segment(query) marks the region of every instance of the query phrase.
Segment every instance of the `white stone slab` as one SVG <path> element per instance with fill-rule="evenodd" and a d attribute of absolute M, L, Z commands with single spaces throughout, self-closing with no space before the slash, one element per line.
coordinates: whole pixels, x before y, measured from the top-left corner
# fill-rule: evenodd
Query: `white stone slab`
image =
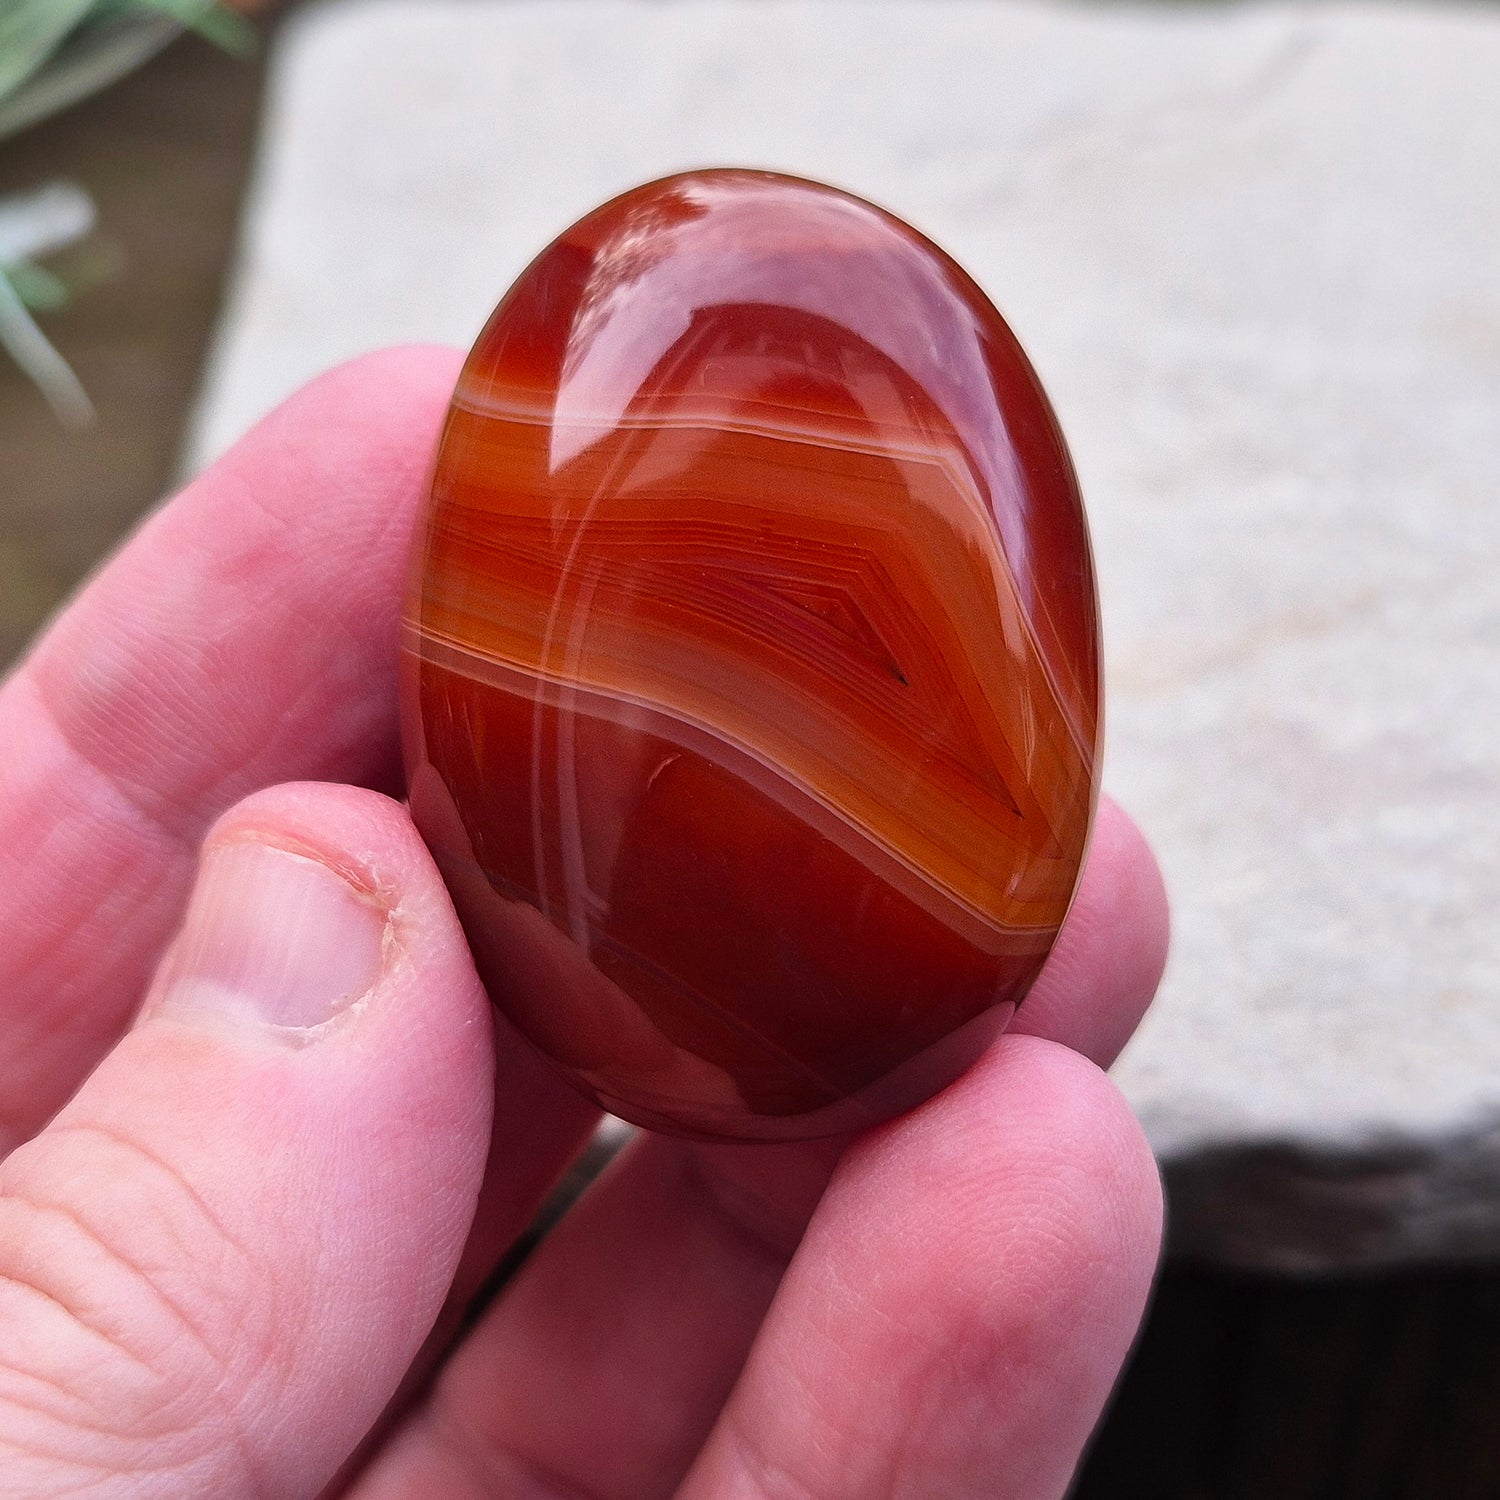
<path fill-rule="evenodd" d="M 1157 1009 L 1117 1071 L 1168 1166 L 1177 1249 L 1253 1264 L 1299 1267 L 1500 1253 L 1500 176 L 1500 11 L 1349 8 L 1068 9 L 1000 0 L 682 0 L 678 3 L 386 0 L 307 12 L 284 35 L 243 258 L 202 407 L 197 456 L 214 453 L 306 375 L 357 350 L 397 339 L 470 340 L 510 280 L 546 240 L 593 203 L 637 181 L 694 164 L 746 162 L 827 178 L 891 206 L 947 245 L 991 291 L 1036 359 L 1073 445 L 1092 510 L 1104 593 L 1110 687 L 1109 781 L 1158 840 L 1177 907 L 1175 957 Z"/>

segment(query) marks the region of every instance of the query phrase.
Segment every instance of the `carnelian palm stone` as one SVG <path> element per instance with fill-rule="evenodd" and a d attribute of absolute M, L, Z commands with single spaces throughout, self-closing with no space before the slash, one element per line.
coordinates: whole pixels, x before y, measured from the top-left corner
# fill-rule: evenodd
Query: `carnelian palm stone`
<path fill-rule="evenodd" d="M 609 1110 L 655 1129 L 716 1140 L 792 1139 L 856 1129 L 911 1107 L 953 1080 L 1006 1023 L 1043 965 L 1075 891 L 1093 812 L 1101 692 L 1096 597 L 1087 528 L 1070 460 L 1047 398 L 1012 333 L 972 280 L 945 254 L 892 215 L 829 187 L 770 173 L 713 169 L 649 183 L 591 212 L 540 254 L 495 311 L 465 364 L 445 426 L 414 570 L 403 643 L 403 716 L 412 811 L 448 882 L 486 985 L 503 1014 L 571 1080 Z"/>

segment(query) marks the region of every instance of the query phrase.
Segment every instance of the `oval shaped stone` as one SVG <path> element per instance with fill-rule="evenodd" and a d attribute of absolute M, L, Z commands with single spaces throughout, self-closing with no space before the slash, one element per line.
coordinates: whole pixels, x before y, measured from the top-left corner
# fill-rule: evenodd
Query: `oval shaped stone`
<path fill-rule="evenodd" d="M 1049 403 L 1013 335 L 974 282 L 944 253 L 890 214 L 832 188 L 768 173 L 716 169 L 636 188 L 585 217 L 536 258 L 492 316 L 466 362 L 442 436 L 402 644 L 403 718 L 412 811 L 448 882 L 485 983 L 498 1007 L 565 1075 L 610 1111 L 653 1128 L 713 1139 L 791 1139 L 860 1128 L 908 1108 L 952 1081 L 1004 1025 L 1042 967 L 1074 894 L 1094 809 L 1101 664 L 1090 544 L 1073 470 Z"/>

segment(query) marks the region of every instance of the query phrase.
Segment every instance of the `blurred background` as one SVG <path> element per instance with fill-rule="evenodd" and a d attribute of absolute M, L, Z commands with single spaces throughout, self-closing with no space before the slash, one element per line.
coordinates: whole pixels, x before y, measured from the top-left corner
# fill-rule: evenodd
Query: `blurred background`
<path fill-rule="evenodd" d="M 636 181 L 693 164 L 752 163 L 829 179 L 890 206 L 951 249 L 991 292 L 1036 360 L 1076 453 L 1099 548 L 1111 700 L 1107 779 L 1160 847 L 1176 909 L 1175 955 L 1157 1009 L 1117 1071 L 1163 1162 L 1171 1214 L 1168 1255 L 1149 1322 L 1076 1486 L 1082 1500 L 1477 1500 L 1500 1495 L 1500 592 L 1500 7 L 1278 5 L 1067 6 L 1033 0 L 354 0 L 246 14 L 193 1 L 0 0 L 0 661 L 11 661 L 45 617 L 148 508 L 308 375 L 337 359 L 400 338 L 468 342 L 529 255 L 587 207 Z"/>

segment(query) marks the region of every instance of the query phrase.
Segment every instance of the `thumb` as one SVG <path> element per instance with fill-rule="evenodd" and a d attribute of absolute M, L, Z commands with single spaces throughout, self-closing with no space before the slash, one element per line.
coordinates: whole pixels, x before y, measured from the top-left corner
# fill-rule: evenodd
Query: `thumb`
<path fill-rule="evenodd" d="M 403 809 L 386 798 L 345 787 L 300 785 L 261 792 L 226 815 L 209 835 L 184 927 L 161 968 L 141 1018 L 48 1129 L 0 1162 L 0 1485 L 9 1500 L 56 1495 L 226 1497 L 315 1495 L 380 1413 L 438 1313 L 472 1217 L 488 1144 L 492 1058 L 488 1008 L 440 880 Z"/>

